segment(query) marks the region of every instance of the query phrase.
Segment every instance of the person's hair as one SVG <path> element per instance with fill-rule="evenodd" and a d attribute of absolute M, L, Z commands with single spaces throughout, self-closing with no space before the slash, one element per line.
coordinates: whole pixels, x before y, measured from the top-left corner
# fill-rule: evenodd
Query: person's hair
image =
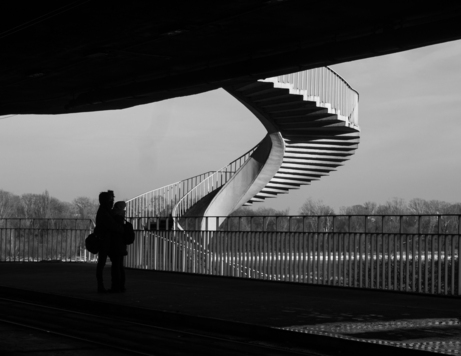
<path fill-rule="evenodd" d="M 126 203 L 123 201 L 119 201 L 115 203 L 112 210 L 115 215 L 122 215 L 125 213 Z"/>
<path fill-rule="evenodd" d="M 110 194 L 109 196 L 108 192 L 101 192 L 99 195 L 99 203 L 102 205 L 104 205 L 108 203 L 110 199 Z"/>

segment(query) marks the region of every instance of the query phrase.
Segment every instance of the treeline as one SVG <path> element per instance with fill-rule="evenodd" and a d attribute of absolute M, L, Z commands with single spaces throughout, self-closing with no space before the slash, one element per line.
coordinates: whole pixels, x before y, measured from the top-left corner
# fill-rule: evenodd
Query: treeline
<path fill-rule="evenodd" d="M 0 219 L 16 218 L 27 219 L 94 219 L 99 205 L 97 199 L 92 199 L 85 197 L 79 197 L 73 200 L 71 203 L 62 201 L 49 195 L 48 190 L 41 194 L 33 194 L 29 193 L 21 195 L 16 195 L 4 190 L 0 190 Z"/>
<path fill-rule="evenodd" d="M 325 204 L 321 200 L 315 201 L 309 198 L 298 211 L 299 217 L 290 217 L 289 210 L 279 210 L 268 208 L 260 208 L 255 210 L 247 208 L 241 208 L 236 211 L 220 226 L 220 230 L 237 231 L 296 231 L 319 232 L 350 232 L 427 233 L 457 233 L 459 229 L 459 218 L 455 216 L 445 216 L 451 214 L 461 214 L 461 203 L 453 204 L 436 200 L 412 199 L 408 203 L 402 199 L 395 198 L 383 204 L 379 204 L 372 202 L 367 202 L 363 204 L 340 208 L 337 214 L 333 208 Z M 419 217 L 417 215 L 433 215 Z"/>
<path fill-rule="evenodd" d="M 322 200 L 315 200 L 308 198 L 298 211 L 298 215 L 304 216 L 317 215 L 327 216 L 332 215 L 422 215 L 426 214 L 431 215 L 461 214 L 461 203 L 449 203 L 444 201 L 434 200 L 427 200 L 418 198 L 412 199 L 408 202 L 403 199 L 398 198 L 394 198 L 382 204 L 378 204 L 374 202 L 366 202 L 362 204 L 345 207 L 341 207 L 337 213 L 334 208 L 324 203 Z M 243 207 L 230 214 L 233 216 L 289 216 L 289 209 L 283 210 L 278 210 L 270 208 L 262 208 L 254 209 Z"/>

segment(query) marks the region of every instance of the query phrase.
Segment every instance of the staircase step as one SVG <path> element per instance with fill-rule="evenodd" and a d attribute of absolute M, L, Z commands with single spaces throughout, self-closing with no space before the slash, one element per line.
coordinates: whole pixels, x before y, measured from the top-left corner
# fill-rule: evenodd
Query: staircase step
<path fill-rule="evenodd" d="M 255 82 L 250 84 L 246 84 L 235 89 L 243 95 L 246 96 L 249 94 L 263 90 L 274 90 L 274 86 L 273 83 L 267 82 Z"/>
<path fill-rule="evenodd" d="M 352 149 L 350 151 L 329 149 L 327 148 L 322 149 L 314 148 L 301 148 L 287 147 L 285 151 L 286 153 L 284 154 L 289 155 L 308 154 L 316 156 L 321 156 L 342 157 L 345 159 L 349 159 L 349 155 L 350 156 L 354 153 Z"/>
<path fill-rule="evenodd" d="M 276 89 L 272 88 L 271 90 L 263 90 L 251 93 L 251 94 L 246 95 L 246 97 L 255 102 L 262 102 L 274 99 L 276 99 L 284 97 L 290 97 L 289 90 L 287 89 L 280 89 L 282 88 Z"/>
<path fill-rule="evenodd" d="M 283 160 L 282 167 L 284 167 L 288 164 L 298 165 L 303 166 L 309 166 L 323 168 L 323 167 L 328 168 L 332 167 L 335 168 L 341 166 L 345 165 L 344 164 L 343 162 L 335 161 L 318 160 L 308 159 L 298 159 L 284 158 Z"/>
<path fill-rule="evenodd" d="M 279 189 L 277 188 L 284 189 L 297 189 L 301 186 L 298 184 L 291 184 L 287 182 L 281 182 L 273 181 L 271 178 L 271 181 L 265 186 L 269 188 Z"/>
<path fill-rule="evenodd" d="M 268 192 L 260 192 L 254 196 L 257 196 L 255 197 L 270 198 L 276 198 L 277 196 L 277 194 Z"/>
<path fill-rule="evenodd" d="M 272 188 L 266 187 L 262 189 L 261 192 L 275 193 L 280 194 L 284 194 L 288 193 L 289 189 L 279 188 Z"/>
<path fill-rule="evenodd" d="M 286 173 L 287 174 L 297 174 L 304 175 L 307 177 L 315 177 L 319 179 L 323 176 L 328 175 L 329 171 L 326 171 L 322 170 L 322 171 L 311 169 L 304 169 L 289 167 L 282 167 L 279 169 L 279 173 L 282 174 Z"/>
<path fill-rule="evenodd" d="M 317 132 L 311 132 L 307 133 L 302 131 L 292 131 L 285 133 L 285 137 L 293 141 L 297 139 L 305 141 L 310 140 L 315 141 L 322 140 L 335 139 L 334 144 L 338 145 L 342 142 L 348 142 L 357 138 L 355 137 L 351 137 L 344 135 L 343 136 L 344 132 L 332 132 L 330 136 L 325 134 L 329 131 Z"/>
<path fill-rule="evenodd" d="M 280 183 L 293 184 L 304 185 L 308 185 L 310 184 L 310 180 L 303 180 L 291 178 L 276 178 L 274 175 L 274 179 L 273 177 L 270 182 Z"/>
<path fill-rule="evenodd" d="M 312 121 L 324 119 L 330 119 L 337 116 L 336 114 L 328 113 L 328 109 L 322 108 L 317 110 L 301 112 L 289 114 L 282 113 L 276 114 L 272 114 L 272 117 L 277 120 L 291 122 L 302 122 L 307 120 Z"/>
<path fill-rule="evenodd" d="M 274 178 L 279 178 L 283 179 L 286 178 L 290 179 L 291 178 L 296 179 L 309 181 L 313 180 L 317 180 L 320 179 L 321 175 L 315 174 L 308 174 L 304 172 L 300 171 L 301 172 L 290 172 L 292 173 L 284 172 L 280 171 L 275 174 Z"/>
<path fill-rule="evenodd" d="M 278 173 L 273 177 L 271 181 L 274 180 L 274 181 L 278 180 L 283 181 L 287 181 L 292 180 L 298 183 L 298 184 L 307 185 L 311 184 L 312 181 L 319 180 L 321 176 L 316 176 L 310 175 L 310 176 L 299 174 L 299 172 L 295 172 L 298 174 L 290 173 L 292 174 L 285 173 L 281 172 L 283 173 Z"/>
<path fill-rule="evenodd" d="M 324 173 L 323 175 L 332 171 L 337 171 L 333 167 L 308 164 L 303 165 L 305 164 L 286 163 L 282 163 L 280 170 L 281 169 L 289 169 L 303 171 L 313 172 Z"/>
<path fill-rule="evenodd" d="M 258 198 L 254 197 L 252 198 L 248 201 L 252 203 L 255 202 L 263 202 L 266 200 L 263 198 Z"/>
<path fill-rule="evenodd" d="M 322 140 L 313 140 L 307 143 L 305 142 L 297 142 L 293 140 L 289 140 L 289 144 L 286 140 L 286 146 L 290 148 L 300 148 L 313 149 L 325 151 L 330 150 L 345 151 L 343 152 L 354 151 L 358 146 L 358 142 L 349 141 L 343 142 L 345 141 L 338 142 L 334 141 Z"/>
<path fill-rule="evenodd" d="M 285 154 L 284 159 L 304 160 L 308 159 L 312 160 L 329 161 L 336 161 L 343 162 L 350 159 L 350 157 L 339 156 L 331 155 L 318 155 L 310 153 L 289 153 Z"/>
<path fill-rule="evenodd" d="M 326 110 L 325 108 L 316 106 L 315 102 L 308 102 L 304 101 L 298 101 L 281 104 L 273 106 L 272 103 L 267 103 L 262 106 L 266 112 L 272 115 L 284 115 L 288 116 L 300 114 L 305 113 L 312 113 Z"/>
<path fill-rule="evenodd" d="M 346 128 L 335 127 L 331 128 L 316 128 L 308 129 L 284 130 L 284 134 L 285 134 L 287 138 L 293 139 L 300 138 L 309 140 L 328 137 L 334 138 L 340 140 L 350 140 L 354 139 L 343 135 L 351 132 Z"/>
<path fill-rule="evenodd" d="M 286 123 L 277 121 L 276 122 L 277 126 L 281 128 L 282 131 L 289 130 L 307 130 L 312 129 L 329 128 L 335 128 L 340 129 L 345 128 L 347 124 L 343 121 L 331 120 L 330 122 L 326 121 L 322 121 L 320 122 L 316 121 L 312 121 L 292 123 Z"/>
<path fill-rule="evenodd" d="M 272 98 L 257 100 L 251 100 L 254 102 L 258 102 L 258 106 L 266 108 L 271 106 L 278 105 L 284 103 L 290 103 L 303 100 L 302 96 L 298 95 L 286 95 L 279 98 Z M 267 105 L 263 105 L 264 102 L 267 102 Z"/>
<path fill-rule="evenodd" d="M 346 125 L 346 121 L 340 119 L 337 115 L 333 114 L 325 114 L 321 116 L 315 114 L 311 114 L 303 117 L 299 117 L 285 118 L 283 119 L 279 118 L 273 118 L 274 122 L 275 122 L 279 125 L 285 125 L 283 124 L 292 125 L 298 125 L 305 124 L 312 125 L 327 126 L 325 125 L 340 123 L 345 126 Z"/>

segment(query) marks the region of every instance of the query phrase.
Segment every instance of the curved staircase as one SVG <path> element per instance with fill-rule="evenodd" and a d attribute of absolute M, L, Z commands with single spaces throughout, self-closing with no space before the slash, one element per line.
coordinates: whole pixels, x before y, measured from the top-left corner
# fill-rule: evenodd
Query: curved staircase
<path fill-rule="evenodd" d="M 358 93 L 349 86 L 341 77 L 329 68 L 319 68 L 311 70 L 223 88 L 254 113 L 268 131 L 266 137 L 254 148 L 218 171 L 205 173 L 146 193 L 127 201 L 127 216 L 133 218 L 137 217 L 141 225 L 148 223 L 150 217 L 171 216 L 177 229 L 198 230 L 216 230 L 224 218 L 240 207 L 251 205 L 290 191 L 327 175 L 348 160 L 358 146 L 360 130 L 358 126 Z M 221 217 L 221 219 L 202 219 L 194 227 L 187 226 L 187 217 Z"/>

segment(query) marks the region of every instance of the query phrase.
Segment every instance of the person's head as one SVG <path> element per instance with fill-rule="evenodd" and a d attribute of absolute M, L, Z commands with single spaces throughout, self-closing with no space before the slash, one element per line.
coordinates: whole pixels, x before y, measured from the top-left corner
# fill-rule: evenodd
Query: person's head
<path fill-rule="evenodd" d="M 112 211 L 114 215 L 119 216 L 125 217 L 125 215 L 126 203 L 123 201 L 119 201 L 114 204 Z"/>
<path fill-rule="evenodd" d="M 109 192 L 101 192 L 99 195 L 99 204 L 109 209 L 111 209 L 113 205 L 114 199 L 113 191 L 111 195 Z"/>

